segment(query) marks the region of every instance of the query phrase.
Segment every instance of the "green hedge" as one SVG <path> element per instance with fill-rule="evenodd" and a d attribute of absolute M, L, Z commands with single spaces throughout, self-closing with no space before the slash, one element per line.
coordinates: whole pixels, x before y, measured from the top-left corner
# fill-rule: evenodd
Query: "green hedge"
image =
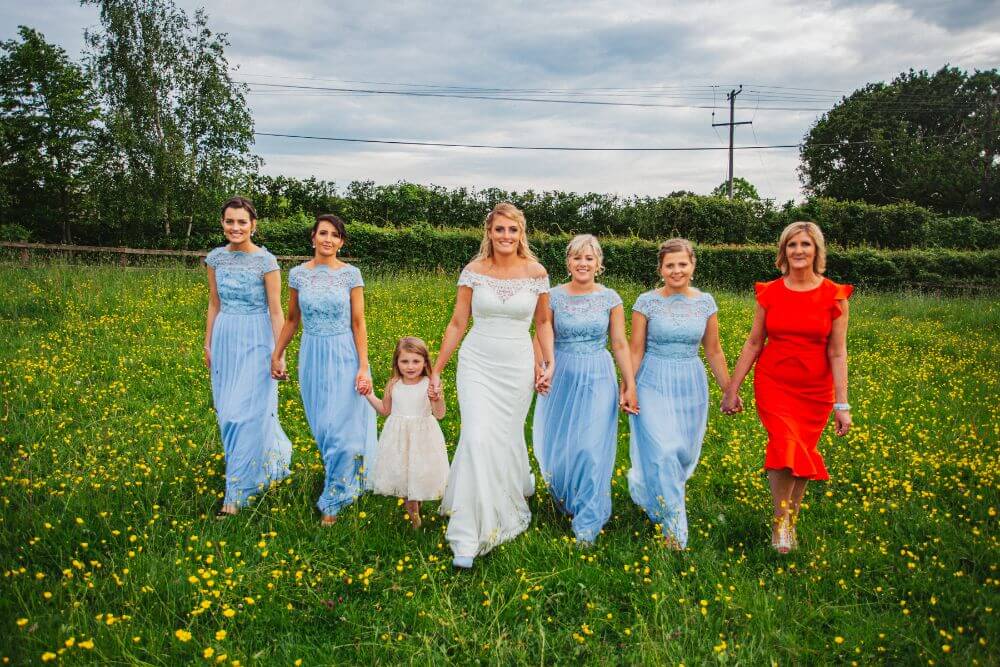
<path fill-rule="evenodd" d="M 886 290 L 911 289 L 977 290 L 996 291 L 1000 286 L 1000 251 L 960 251 L 939 249 L 888 251 L 862 248 L 829 251 L 827 274 L 833 279 L 871 289 Z M 424 224 L 401 229 L 351 223 L 348 227 L 348 240 L 344 250 L 345 255 L 359 258 L 365 270 L 418 269 L 439 269 L 456 273 L 478 251 L 481 235 L 478 230 L 436 229 Z M 698 245 L 698 282 L 724 289 L 746 290 L 754 281 L 776 278 L 773 246 L 747 245 Z M 607 274 L 652 285 L 657 280 L 656 263 L 657 242 L 631 236 L 631 238 L 602 238 Z M 310 254 L 307 219 L 298 221 L 262 222 L 259 228 L 259 241 L 275 254 L 301 255 Z M 554 278 L 565 276 L 564 256 L 569 235 L 532 234 L 531 246 Z"/>
<path fill-rule="evenodd" d="M 943 247 L 961 249 L 1000 249 L 1000 221 L 963 217 L 945 217 L 910 203 L 879 206 L 865 203 L 815 199 L 798 206 L 790 202 L 780 208 L 768 200 L 741 201 L 709 196 L 623 197 L 597 193 L 506 191 L 494 188 L 481 190 L 453 189 L 402 182 L 383 186 L 366 181 L 350 183 L 343 192 L 324 191 L 324 196 L 298 201 L 300 208 L 291 210 L 274 202 L 292 203 L 266 190 L 256 194 L 261 217 L 287 217 L 296 209 L 307 213 L 334 212 L 350 222 L 400 227 L 426 222 L 434 227 L 479 228 L 487 211 L 498 201 L 512 201 L 524 211 L 533 232 L 558 233 L 591 233 L 601 236 L 637 236 L 651 240 L 679 236 L 704 244 L 773 244 L 783 227 L 796 220 L 813 220 L 819 224 L 830 242 L 843 247 L 864 246 L 892 249 L 919 247 Z"/>

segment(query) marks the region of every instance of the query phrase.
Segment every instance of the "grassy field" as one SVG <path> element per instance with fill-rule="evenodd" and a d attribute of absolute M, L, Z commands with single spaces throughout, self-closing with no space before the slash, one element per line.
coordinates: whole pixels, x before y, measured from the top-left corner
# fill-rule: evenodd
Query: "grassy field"
<path fill-rule="evenodd" d="M 229 664 L 511 663 L 804 664 L 823 663 L 1000 664 L 1000 456 L 998 450 L 1000 303 L 995 299 L 948 299 L 859 293 L 853 301 L 849 348 L 855 426 L 847 440 L 825 435 L 821 444 L 834 479 L 811 486 L 800 527 L 801 549 L 783 558 L 769 549 L 769 499 L 762 474 L 763 432 L 752 409 L 732 419 L 719 415 L 715 390 L 703 457 L 689 488 L 690 549 L 677 554 L 658 547 L 655 529 L 627 496 L 627 429 L 621 428 L 613 516 L 593 551 L 575 550 L 568 525 L 542 488 L 530 502 L 535 517 L 529 532 L 481 559 L 470 573 L 454 573 L 438 518 L 414 534 L 394 499 L 364 496 L 333 529 L 320 529 L 315 506 L 323 473 L 293 381 L 281 385 L 281 421 L 295 445 L 292 476 L 235 519 L 220 523 L 211 518 L 222 494 L 224 465 L 201 354 L 206 291 L 201 271 L 60 267 L 21 269 L 0 267 L 0 352 L 3 404 L 0 419 L 0 655 L 4 663 Z M 421 335 L 435 348 L 450 312 L 455 276 L 368 276 L 368 318 L 375 383 L 385 382 L 393 341 L 402 334 Z M 717 293 L 724 346 L 732 364 L 751 321 L 751 296 Z M 459 426 L 451 365 L 445 435 L 453 449 Z M 614 283 L 629 307 L 643 287 Z"/>

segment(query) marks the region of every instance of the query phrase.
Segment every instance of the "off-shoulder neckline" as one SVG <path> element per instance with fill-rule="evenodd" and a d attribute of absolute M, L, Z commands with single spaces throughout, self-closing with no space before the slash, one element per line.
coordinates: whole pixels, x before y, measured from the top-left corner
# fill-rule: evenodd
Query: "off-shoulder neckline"
<path fill-rule="evenodd" d="M 548 279 L 548 275 L 547 273 L 541 276 L 535 277 L 523 277 L 501 278 L 490 276 L 473 270 L 468 268 L 463 268 L 463 273 L 467 273 L 491 280 L 500 281 L 539 281 Z"/>

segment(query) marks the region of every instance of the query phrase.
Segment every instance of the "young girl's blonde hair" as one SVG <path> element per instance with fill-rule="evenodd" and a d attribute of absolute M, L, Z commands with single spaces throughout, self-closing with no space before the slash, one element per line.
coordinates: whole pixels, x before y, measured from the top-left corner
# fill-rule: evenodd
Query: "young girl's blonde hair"
<path fill-rule="evenodd" d="M 521 234 L 519 238 L 516 251 L 518 256 L 533 261 L 538 260 L 528 245 L 527 236 L 526 219 L 522 211 L 512 204 L 507 202 L 502 202 L 497 204 L 485 218 L 484 232 L 479 251 L 472 261 L 478 261 L 493 258 L 493 246 L 490 236 L 491 225 L 495 217 L 499 215 L 517 223 L 520 228 Z"/>
<path fill-rule="evenodd" d="M 429 352 L 426 344 L 422 339 L 415 337 L 403 337 L 398 341 L 393 354 L 392 363 L 392 375 L 394 379 L 402 379 L 402 374 L 399 370 L 398 365 L 399 358 L 403 352 L 407 352 L 420 355 L 424 360 L 424 367 L 422 372 L 422 376 L 429 377 L 429 370 L 431 367 Z"/>

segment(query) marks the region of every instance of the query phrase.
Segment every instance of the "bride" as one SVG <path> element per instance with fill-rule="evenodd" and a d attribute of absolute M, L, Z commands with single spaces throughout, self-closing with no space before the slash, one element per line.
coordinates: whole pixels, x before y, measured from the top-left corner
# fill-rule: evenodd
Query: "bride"
<path fill-rule="evenodd" d="M 535 491 L 524 436 L 524 425 L 534 389 L 546 393 L 553 373 L 553 333 L 548 304 L 548 274 L 528 248 L 525 216 L 511 203 L 499 203 L 487 217 L 479 253 L 461 272 L 453 315 L 445 331 L 428 390 L 433 399 L 441 395 L 441 374 L 464 337 L 470 313 L 475 321 L 458 354 L 457 386 L 462 428 L 440 511 L 450 516 L 446 537 L 452 550 L 456 567 L 471 568 L 475 557 L 525 531 L 532 517 L 525 498 Z M 536 366 L 529 329 L 533 319 L 543 355 Z"/>

